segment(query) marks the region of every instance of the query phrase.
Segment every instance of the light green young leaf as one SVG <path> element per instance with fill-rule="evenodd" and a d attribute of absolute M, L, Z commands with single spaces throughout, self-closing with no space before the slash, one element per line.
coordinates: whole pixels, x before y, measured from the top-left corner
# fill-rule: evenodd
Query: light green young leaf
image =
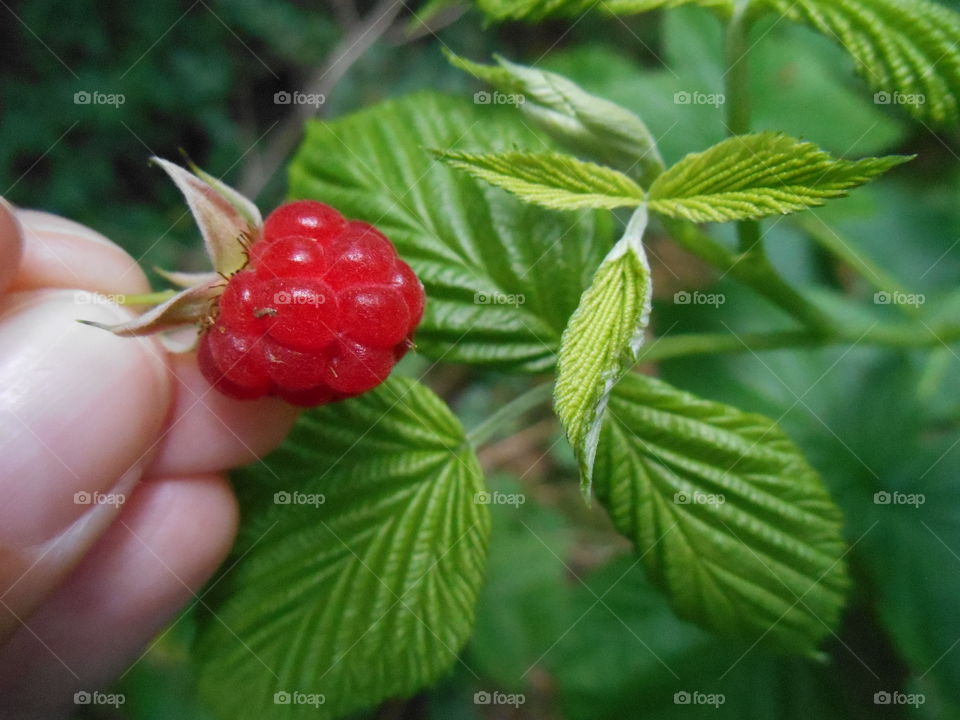
<path fill-rule="evenodd" d="M 496 67 L 475 63 L 447 52 L 451 64 L 492 85 L 499 91 L 513 95 L 522 112 L 553 138 L 576 152 L 592 157 L 637 179 L 652 179 L 663 169 L 664 164 L 652 135 L 642 120 L 635 114 L 612 102 L 586 92 L 576 84 L 561 75 L 513 63 L 498 57 Z"/>
<path fill-rule="evenodd" d="M 641 13 L 660 8 L 670 8 L 693 3 L 703 7 L 713 8 L 728 13 L 734 8 L 734 0 L 604 0 L 600 2 L 596 0 L 478 0 L 479 8 L 491 18 L 498 21 L 509 20 L 519 20 L 536 21 L 549 17 L 577 17 L 591 11 L 614 15 L 629 15 Z"/>
<path fill-rule="evenodd" d="M 703 152 L 690 154 L 658 177 L 649 190 L 649 205 L 651 210 L 673 217 L 700 222 L 758 219 L 773 215 L 790 213 L 825 204 L 828 200 L 845 196 L 849 190 L 862 185 L 890 169 L 911 159 L 902 155 L 851 161 L 834 159 L 815 145 L 776 133 L 766 132 L 729 138 Z"/>
<path fill-rule="evenodd" d="M 526 201 L 553 209 L 577 209 L 582 208 L 611 209 L 621 207 L 635 207 L 643 202 L 644 190 L 627 176 L 610 168 L 579 160 L 571 156 L 558 153 L 510 152 L 495 154 L 476 154 L 453 151 L 436 151 L 437 155 L 454 167 L 467 171 L 473 176 L 509 191 Z"/>
<path fill-rule="evenodd" d="M 233 561 L 219 582 L 198 642 L 200 688 L 221 717 L 241 720 L 277 717 L 276 693 L 324 696 L 320 706 L 292 703 L 284 708 L 284 718 L 336 718 L 370 708 L 391 697 L 409 696 L 448 670 L 471 632 L 476 600 L 483 577 L 490 522 L 488 507 L 476 498 L 484 487 L 478 462 L 465 440 L 462 427 L 442 401 L 424 387 L 408 379 L 394 378 L 373 392 L 344 403 L 317 409 L 303 415 L 286 443 L 262 462 L 235 473 L 244 521 Z"/>
<path fill-rule="evenodd" d="M 960 116 L 960 14 L 929 0 L 752 0 L 751 8 L 756 11 L 773 11 L 794 21 L 805 23 L 842 45 L 854 59 L 860 73 L 877 93 L 874 100 L 879 104 L 901 105 L 916 117 L 940 124 L 957 123 Z"/>
<path fill-rule="evenodd" d="M 622 376 L 635 363 L 649 319 L 652 295 L 650 270 L 642 240 L 647 224 L 647 210 L 643 205 L 633 215 L 622 238 L 614 247 L 599 268 L 590 287 L 584 292 L 563 336 L 558 365 L 558 374 L 554 395 L 555 410 L 575 452 L 580 469 L 582 493 L 589 499 L 591 489 L 594 461 L 605 411 L 611 391 Z"/>
<path fill-rule="evenodd" d="M 435 359 L 526 371 L 539 371 L 553 367 L 564 327 L 579 298 L 612 242 L 613 223 L 606 213 L 583 211 L 563 215 L 528 204 L 435 159 L 426 148 L 482 147 L 491 149 L 544 148 L 544 138 L 532 131 L 512 109 L 483 105 L 434 93 L 418 93 L 330 122 L 313 122 L 307 126 L 307 135 L 290 168 L 290 186 L 293 197 L 314 198 L 333 204 L 349 217 L 373 222 L 388 235 L 425 284 L 428 299 L 425 316 L 415 338 L 419 352 Z"/>
<path fill-rule="evenodd" d="M 773 420 L 688 394 L 650 377 L 628 373 L 612 392 L 596 460 L 594 481 L 598 497 L 608 509 L 618 530 L 635 542 L 650 575 L 666 590 L 678 614 L 728 637 L 738 637 L 795 652 L 812 654 L 820 640 L 838 623 L 848 585 L 840 513 L 819 477 Z"/>

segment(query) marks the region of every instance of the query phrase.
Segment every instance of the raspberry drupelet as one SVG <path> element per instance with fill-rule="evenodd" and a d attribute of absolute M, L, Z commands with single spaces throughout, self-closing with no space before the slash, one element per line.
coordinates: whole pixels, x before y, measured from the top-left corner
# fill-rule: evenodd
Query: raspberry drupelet
<path fill-rule="evenodd" d="M 218 389 L 231 397 L 249 399 L 275 394 L 294 405 L 315 406 L 362 394 L 384 381 L 396 363 L 412 345 L 412 335 L 422 317 L 425 301 L 423 286 L 386 236 L 367 223 L 346 220 L 334 209 L 316 201 L 298 201 L 278 207 L 264 222 L 262 237 L 250 249 L 248 266 L 231 276 L 219 300 L 218 315 L 199 340 L 198 359 L 202 373 Z"/>

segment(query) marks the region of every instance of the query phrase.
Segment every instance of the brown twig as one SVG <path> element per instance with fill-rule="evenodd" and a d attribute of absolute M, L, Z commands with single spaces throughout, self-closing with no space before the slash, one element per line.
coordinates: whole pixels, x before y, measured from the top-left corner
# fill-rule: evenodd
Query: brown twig
<path fill-rule="evenodd" d="M 385 34 L 404 5 L 403 0 L 381 0 L 359 23 L 348 29 L 345 35 L 329 55 L 323 66 L 306 82 L 302 90 L 303 94 L 328 96 L 346 73 L 380 37 Z M 274 132 L 271 141 L 259 158 L 259 162 L 250 162 L 245 168 L 238 186 L 240 192 L 249 197 L 256 197 L 296 145 L 301 135 L 304 123 L 319 111 L 309 104 L 291 105 L 291 111 Z"/>

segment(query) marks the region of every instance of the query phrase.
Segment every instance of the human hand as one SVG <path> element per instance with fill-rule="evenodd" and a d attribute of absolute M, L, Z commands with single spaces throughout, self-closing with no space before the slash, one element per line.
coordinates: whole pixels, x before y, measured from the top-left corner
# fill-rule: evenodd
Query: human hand
<path fill-rule="evenodd" d="M 237 525 L 237 507 L 223 470 L 254 460 L 280 443 L 296 418 L 296 410 L 275 399 L 241 402 L 214 392 L 198 371 L 194 354 L 170 355 L 154 338 L 124 338 L 75 322 L 79 318 L 113 324 L 131 318 L 131 312 L 90 293 L 148 293 L 148 281 L 133 259 L 97 232 L 43 212 L 14 210 L 0 200 L 0 536 L 0 718 L 51 718 L 70 711 L 74 691 L 101 687 L 136 660 L 149 640 L 195 595 L 229 551 Z"/>

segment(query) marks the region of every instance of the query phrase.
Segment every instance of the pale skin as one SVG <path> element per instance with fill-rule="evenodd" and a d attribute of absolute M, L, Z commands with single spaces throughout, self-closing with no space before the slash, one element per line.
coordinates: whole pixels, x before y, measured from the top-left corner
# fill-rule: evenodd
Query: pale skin
<path fill-rule="evenodd" d="M 125 339 L 75 321 L 80 318 L 116 324 L 130 318 L 130 310 L 77 293 L 77 289 L 109 294 L 150 292 L 147 279 L 132 257 L 98 233 L 65 219 L 35 211 L 15 210 L 0 200 L 0 643 L 0 718 L 56 718 L 72 711 L 74 692 L 105 687 L 140 657 L 151 641 L 196 596 L 227 555 L 236 532 L 239 510 L 224 471 L 256 460 L 281 442 L 298 411 L 275 399 L 241 402 L 220 395 L 201 377 L 193 354 L 172 355 L 154 338 Z"/>

